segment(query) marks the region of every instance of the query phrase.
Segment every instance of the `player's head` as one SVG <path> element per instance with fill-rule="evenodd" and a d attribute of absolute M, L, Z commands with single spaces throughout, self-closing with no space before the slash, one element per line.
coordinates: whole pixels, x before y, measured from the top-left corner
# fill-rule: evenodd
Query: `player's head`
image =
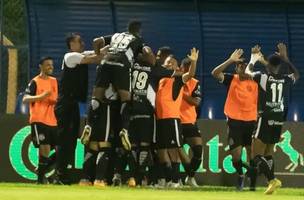
<path fill-rule="evenodd" d="M 141 27 L 142 25 L 140 21 L 136 20 L 131 20 L 128 24 L 128 32 L 136 36 L 140 36 L 141 34 Z"/>
<path fill-rule="evenodd" d="M 180 68 L 184 73 L 188 72 L 191 65 L 191 60 L 188 58 L 184 58 L 181 62 Z"/>
<path fill-rule="evenodd" d="M 82 52 L 84 51 L 84 47 L 85 45 L 80 35 L 81 34 L 75 33 L 69 33 L 66 38 L 66 44 L 69 50 L 73 52 Z"/>
<path fill-rule="evenodd" d="M 154 66 L 155 64 L 155 56 L 152 50 L 150 49 L 151 50 L 147 53 L 148 52 L 141 53 L 139 54 L 137 59 L 139 63 L 146 65 Z"/>
<path fill-rule="evenodd" d="M 171 48 L 167 46 L 162 46 L 164 47 L 160 47 L 157 52 L 156 58 L 156 62 L 160 65 L 164 64 L 165 61 L 167 57 L 171 55 L 172 53 L 172 52 Z"/>
<path fill-rule="evenodd" d="M 178 63 L 178 62 L 174 57 L 173 55 L 169 55 L 165 60 L 163 66 L 168 69 L 173 70 L 179 70 Z"/>
<path fill-rule="evenodd" d="M 240 75 L 245 75 L 245 70 L 247 66 L 247 63 L 245 62 L 237 62 L 235 66 L 235 72 Z"/>
<path fill-rule="evenodd" d="M 50 57 L 44 57 L 40 59 L 39 63 L 39 67 L 42 74 L 47 75 L 52 75 L 54 67 L 53 64 L 53 59 Z"/>
<path fill-rule="evenodd" d="M 280 73 L 279 72 L 282 61 L 279 55 L 273 54 L 269 56 L 268 55 L 267 62 L 268 60 L 268 65 L 266 66 L 266 70 L 271 73 L 276 74 Z"/>

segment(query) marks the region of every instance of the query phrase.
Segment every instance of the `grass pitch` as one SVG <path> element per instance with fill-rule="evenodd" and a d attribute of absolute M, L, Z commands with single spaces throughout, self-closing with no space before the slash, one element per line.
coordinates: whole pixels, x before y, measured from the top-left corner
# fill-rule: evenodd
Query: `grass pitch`
<path fill-rule="evenodd" d="M 49 185 L 43 186 L 32 184 L 16 184 L 0 183 L 0 200 L 62 200 L 96 200 L 94 199 L 103 200 L 197 200 L 236 200 L 240 199 L 245 200 L 269 200 L 273 199 L 278 200 L 304 200 L 304 189 L 299 189 L 281 188 L 274 194 L 269 196 L 263 195 L 264 188 L 260 188 L 255 192 L 246 191 L 236 192 L 234 188 L 228 187 L 216 187 L 206 186 L 196 189 L 185 188 L 176 190 L 154 189 L 145 188 L 109 187 L 101 189 L 94 187 L 83 187 L 75 185 L 71 186 L 59 186 Z"/>

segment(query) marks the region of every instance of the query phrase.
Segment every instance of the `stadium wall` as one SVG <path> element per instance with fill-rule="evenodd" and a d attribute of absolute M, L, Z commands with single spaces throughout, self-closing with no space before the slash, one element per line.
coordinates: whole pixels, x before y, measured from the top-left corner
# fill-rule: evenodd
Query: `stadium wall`
<path fill-rule="evenodd" d="M 125 1 L 77 0 L 26 0 L 29 24 L 30 58 L 30 74 L 32 78 L 38 71 L 37 64 L 40 57 L 47 55 L 55 57 L 56 76 L 58 77 L 63 56 L 66 50 L 64 39 L 66 32 L 81 32 L 86 42 L 87 48 L 91 48 L 91 40 L 97 36 L 110 34 L 116 31 L 125 31 L 126 23 L 131 19 L 140 19 L 143 23 L 143 35 L 147 43 L 155 49 L 164 45 L 171 46 L 178 58 L 183 58 L 191 47 L 195 46 L 201 50 L 201 55 L 197 75 L 201 82 L 204 101 L 201 110 L 200 117 L 207 119 L 224 119 L 223 108 L 225 97 L 226 88 L 217 83 L 210 75 L 212 68 L 224 61 L 235 48 L 245 48 L 245 56 L 249 59 L 251 46 L 260 43 L 266 56 L 275 51 L 275 45 L 280 41 L 288 43 L 289 54 L 295 65 L 299 67 L 300 73 L 304 74 L 304 58 L 301 54 L 304 50 L 304 2 L 293 0 L 244 0 L 240 1 L 224 0 L 155 0 Z M 288 119 L 292 121 L 304 121 L 304 81 L 302 77 L 290 94 L 289 101 L 290 105 Z M 95 78 L 95 66 L 91 66 L 90 71 L 90 88 Z"/>
<path fill-rule="evenodd" d="M 38 151 L 33 146 L 30 140 L 30 127 L 28 126 L 27 117 L 23 115 L 2 115 L 0 118 L 0 138 L 1 142 L 0 151 L 0 182 L 34 182 L 36 175 L 34 171 L 38 163 Z M 197 176 L 198 183 L 208 185 L 234 185 L 236 176 L 233 174 L 235 170 L 231 162 L 231 157 L 228 153 L 227 138 L 226 131 L 227 129 L 225 120 L 199 120 L 198 124 L 202 134 L 204 151 L 202 165 L 198 171 Z M 304 175 L 303 149 L 304 143 L 302 138 L 304 127 L 304 123 L 287 122 L 284 126 L 283 131 L 283 140 L 276 145 L 275 162 L 276 163 L 275 170 L 277 175 L 283 182 L 283 187 L 304 187 L 303 179 Z M 73 177 L 75 182 L 79 180 L 81 170 L 84 157 L 84 148 L 79 141 L 75 153 L 75 158 L 72 169 L 74 173 Z M 265 180 L 260 178 L 259 183 L 265 185 Z M 187 150 L 187 146 L 183 147 Z"/>

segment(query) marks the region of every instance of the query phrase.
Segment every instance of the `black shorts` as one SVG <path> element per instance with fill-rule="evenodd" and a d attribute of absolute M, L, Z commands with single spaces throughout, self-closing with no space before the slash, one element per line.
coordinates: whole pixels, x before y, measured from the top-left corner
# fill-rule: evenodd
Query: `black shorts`
<path fill-rule="evenodd" d="M 182 133 L 183 139 L 185 139 L 195 137 L 199 137 L 201 138 L 200 130 L 198 129 L 197 124 L 185 123 L 187 124 L 181 124 L 182 129 Z"/>
<path fill-rule="evenodd" d="M 228 141 L 229 149 L 231 150 L 239 146 L 250 146 L 252 141 L 252 135 L 256 127 L 256 121 L 246 121 L 236 120 L 229 118 L 228 119 L 227 123 L 228 127 Z"/>
<path fill-rule="evenodd" d="M 113 64 L 107 63 L 103 63 L 97 67 L 97 74 L 95 84 L 96 87 L 108 88 L 110 83 L 112 83 L 115 88 L 119 90 L 122 90 L 131 91 L 131 68 L 122 64 L 120 66 Z"/>
<path fill-rule="evenodd" d="M 90 141 L 107 142 L 113 142 L 114 136 L 119 134 L 118 132 L 120 131 L 121 127 L 121 119 L 119 111 L 120 111 L 120 101 L 119 100 L 100 104 L 101 105 L 100 118 L 96 120 L 100 123 L 96 123 L 92 124 L 92 130 L 90 138 Z"/>
<path fill-rule="evenodd" d="M 141 142 L 143 142 L 151 144 L 152 142 L 154 132 L 155 128 L 155 124 L 154 115 L 148 114 L 145 115 L 143 114 L 139 115 L 135 115 L 131 116 L 131 119 L 129 129 L 130 142 L 139 146 Z"/>
<path fill-rule="evenodd" d="M 54 146 L 58 144 L 58 134 L 57 127 L 55 126 L 49 126 L 45 124 L 36 122 L 38 123 L 32 123 L 31 126 L 31 135 L 32 141 L 35 147 L 38 148 L 39 148 L 40 145 L 49 145 Z"/>
<path fill-rule="evenodd" d="M 170 119 L 163 119 L 157 120 L 156 125 L 157 125 L 156 132 L 156 145 L 158 149 L 162 149 L 177 148 L 181 147 L 183 145 L 182 143 L 181 130 L 180 119 L 168 118 Z"/>
<path fill-rule="evenodd" d="M 283 124 L 283 119 L 277 121 L 277 120 L 270 119 L 267 117 L 262 117 L 259 117 L 256 130 L 255 130 L 254 134 L 254 138 L 258 138 L 259 139 L 265 144 L 275 144 L 279 142 L 281 135 L 282 128 Z"/>

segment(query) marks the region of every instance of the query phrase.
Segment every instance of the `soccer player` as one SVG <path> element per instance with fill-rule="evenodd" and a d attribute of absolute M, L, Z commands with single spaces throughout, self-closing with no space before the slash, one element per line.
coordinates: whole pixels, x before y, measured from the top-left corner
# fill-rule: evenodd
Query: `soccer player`
<path fill-rule="evenodd" d="M 188 56 L 191 61 L 191 65 L 189 71 L 181 76 L 177 77 L 166 78 L 162 78 L 159 83 L 158 89 L 156 95 L 156 109 L 157 123 L 156 142 L 158 150 L 158 154 L 160 165 L 160 173 L 158 186 L 163 188 L 166 184 L 166 172 L 171 173 L 172 171 L 172 182 L 169 186 L 175 188 L 180 187 L 179 182 L 179 169 L 180 161 L 179 152 L 181 147 L 182 147 L 180 131 L 180 108 L 182 100 L 183 94 L 183 85 L 192 78 L 195 74 L 197 61 L 199 52 L 194 48 L 191 51 L 191 55 Z M 165 66 L 170 69 L 177 69 L 177 61 L 172 57 L 174 56 L 169 56 L 165 62 Z"/>
<path fill-rule="evenodd" d="M 91 134 L 87 141 L 82 139 L 86 148 L 85 158 L 83 166 L 83 174 L 81 179 L 79 185 L 86 186 L 91 186 L 93 181 L 94 186 L 101 187 L 105 187 L 107 183 L 107 173 L 109 170 L 110 158 L 111 160 L 112 141 L 115 135 L 115 127 L 117 127 L 119 123 L 120 119 L 119 108 L 120 110 L 120 102 L 118 98 L 118 95 L 111 84 L 110 87 L 106 90 L 104 99 L 101 105 L 101 114 L 98 119 L 94 119 L 99 122 L 92 126 Z"/>
<path fill-rule="evenodd" d="M 138 151 L 138 159 L 134 158 L 133 160 L 137 161 L 138 177 L 137 183 L 138 182 L 141 184 L 145 176 L 146 167 L 151 166 L 151 145 L 155 128 L 154 108 L 155 102 L 155 93 L 151 84 L 155 83 L 155 81 L 160 79 L 164 77 L 171 77 L 175 74 L 175 70 L 168 70 L 163 67 L 155 66 L 156 59 L 151 49 L 149 49 L 149 53 L 143 53 L 139 54 L 134 65 L 132 69 L 132 73 L 133 77 L 132 82 L 132 112 L 129 131 L 130 135 L 130 141 L 132 145 L 132 149 L 133 153 L 129 155 L 135 155 Z M 134 177 L 135 172 L 134 167 L 132 171 L 129 163 L 130 171 Z M 133 181 L 132 176 L 129 182 L 129 186 Z M 130 157 L 128 160 L 132 160 Z"/>
<path fill-rule="evenodd" d="M 79 107 L 78 102 L 86 102 L 88 86 L 88 64 L 99 64 L 103 56 L 105 51 L 107 51 L 107 47 L 101 50 L 103 53 L 97 55 L 92 51 L 84 51 L 84 43 L 80 35 L 76 33 L 71 33 L 66 37 L 66 42 L 69 52 L 64 55 L 62 66 L 62 71 L 59 86 L 59 95 L 57 103 L 55 107 L 55 113 L 57 118 L 60 141 L 58 151 L 58 160 L 56 172 L 57 174 L 57 182 L 67 184 L 69 183 L 67 172 L 67 165 L 72 163 L 74 153 L 76 146 L 77 139 L 79 131 L 80 120 Z"/>
<path fill-rule="evenodd" d="M 184 90 L 183 97 L 180 109 L 180 113 L 182 134 L 184 140 L 184 144 L 189 144 L 191 148 L 193 156 L 190 161 L 186 161 L 189 163 L 184 163 L 186 169 L 187 175 L 185 182 L 189 185 L 193 187 L 199 187 L 194 177 L 196 171 L 199 167 L 201 163 L 202 159 L 202 139 L 198 128 L 196 122 L 197 117 L 196 108 L 200 105 L 201 99 L 201 94 L 199 81 L 195 78 L 191 78 L 184 86 Z M 192 61 L 188 58 L 184 58 L 181 63 L 181 69 L 184 73 L 188 72 Z"/>
<path fill-rule="evenodd" d="M 278 53 L 269 56 L 267 60 L 264 59 L 259 46 L 252 47 L 251 59 L 246 69 L 246 73 L 250 75 L 259 85 L 259 97 L 258 101 L 259 105 L 259 118 L 252 145 L 252 165 L 257 169 L 257 173 L 263 173 L 266 177 L 268 181 L 268 186 L 264 194 L 271 194 L 278 188 L 282 186 L 281 181 L 274 177 L 274 167 L 273 152 L 274 146 L 280 139 L 283 123 L 285 119 L 285 113 L 287 92 L 291 86 L 295 84 L 296 80 L 298 80 L 300 75 L 298 71 L 290 61 L 288 57 L 286 45 L 282 43 L 277 44 Z M 251 72 L 251 70 L 257 61 L 259 61 L 266 66 L 266 72 L 260 73 Z M 291 73 L 287 74 L 280 73 L 280 71 L 283 64 L 288 65 L 290 69 Z M 251 189 L 255 190 L 255 185 L 251 184 Z"/>
<path fill-rule="evenodd" d="M 236 49 L 226 61 L 218 66 L 212 71 L 212 75 L 221 83 L 227 86 L 227 95 L 224 110 L 225 115 L 227 116 L 228 134 L 228 141 L 230 153 L 232 157 L 233 165 L 238 175 L 237 188 L 238 190 L 242 190 L 244 185 L 245 175 L 244 177 L 242 166 L 248 169 L 248 164 L 241 160 L 243 146 L 245 147 L 247 152 L 247 158 L 250 158 L 251 139 L 255 128 L 257 117 L 257 108 L 258 86 L 249 76 L 245 74 L 246 65 L 243 61 L 242 57 L 243 53 L 243 49 Z M 235 70 L 236 74 L 223 73 L 231 64 L 236 64 Z"/>
<path fill-rule="evenodd" d="M 100 113 L 100 105 L 106 88 L 108 88 L 111 82 L 117 90 L 121 101 L 122 129 L 120 134 L 125 150 L 131 150 L 131 145 L 128 136 L 128 129 L 130 120 L 131 88 L 131 82 L 130 71 L 136 57 L 140 53 L 145 49 L 143 41 L 140 36 L 141 28 L 141 22 L 137 21 L 131 21 L 128 26 L 128 32 L 116 33 L 111 36 L 107 36 L 94 39 L 94 47 L 96 54 L 99 54 L 99 49 L 106 44 L 110 44 L 109 51 L 101 63 L 99 70 L 98 70 L 88 115 L 88 123 L 83 132 L 83 136 L 90 135 L 91 128 L 95 122 L 94 120 Z"/>
<path fill-rule="evenodd" d="M 57 82 L 56 78 L 52 77 L 51 76 L 53 72 L 53 59 L 50 57 L 45 57 L 40 60 L 39 64 L 40 70 L 40 74 L 33 78 L 30 82 L 25 92 L 25 96 L 23 98 L 23 103 L 29 103 L 30 111 L 30 116 L 29 121 L 31 125 L 31 133 L 32 141 L 35 147 L 40 149 L 39 150 L 38 179 L 37 180 L 38 184 L 44 184 L 48 182 L 45 178 L 45 174 L 48 166 L 50 162 L 49 156 L 51 149 L 57 145 L 58 138 L 57 135 L 57 121 L 55 116 L 54 109 L 58 94 L 58 89 Z"/>

